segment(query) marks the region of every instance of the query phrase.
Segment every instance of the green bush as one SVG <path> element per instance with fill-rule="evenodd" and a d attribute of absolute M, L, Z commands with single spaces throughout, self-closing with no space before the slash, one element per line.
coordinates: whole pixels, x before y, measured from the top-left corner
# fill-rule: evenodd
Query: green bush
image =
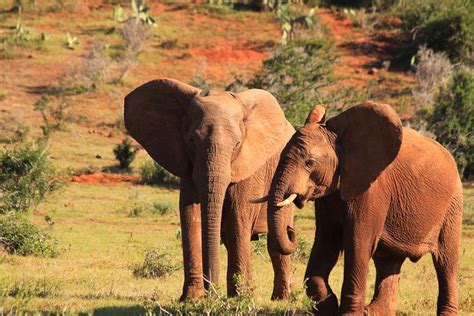
<path fill-rule="evenodd" d="M 9 254 L 16 254 L 24 256 L 31 255 L 35 255 L 47 257 L 53 257 L 57 255 L 57 251 L 56 247 L 57 241 L 46 233 L 37 228 L 34 224 L 30 223 L 27 219 L 13 213 L 0 216 L 0 243 Z"/>
<path fill-rule="evenodd" d="M 180 178 L 175 176 L 155 162 L 150 161 L 143 164 L 140 168 L 140 181 L 142 184 L 153 185 L 160 185 L 179 186 L 180 182 Z"/>
<path fill-rule="evenodd" d="M 53 131 L 64 130 L 66 126 L 66 122 L 71 119 L 67 112 L 70 107 L 70 101 L 66 98 L 62 98 L 58 101 L 52 102 L 50 98 L 46 96 L 42 96 L 34 105 L 34 110 L 39 112 L 42 118 L 44 123 L 41 127 L 43 135 L 47 136 Z"/>
<path fill-rule="evenodd" d="M 474 5 L 472 1 L 466 0 L 401 0 L 394 10 L 399 14 L 403 21 L 404 29 L 412 34 L 415 46 L 414 50 L 423 44 L 435 51 L 445 51 L 452 61 L 467 61 L 471 56 L 474 45 Z"/>
<path fill-rule="evenodd" d="M 113 151 L 117 160 L 119 161 L 119 165 L 120 169 L 127 170 L 130 168 L 130 165 L 133 161 L 135 159 L 136 153 L 139 149 L 133 147 L 129 139 L 125 138 L 122 142 L 115 147 Z"/>
<path fill-rule="evenodd" d="M 163 202 L 159 201 L 154 203 L 153 204 L 150 210 L 154 214 L 161 215 L 165 215 L 169 214 L 173 212 L 173 206 L 168 202 Z"/>
<path fill-rule="evenodd" d="M 51 164 L 46 149 L 40 146 L 29 144 L 19 144 L 11 148 L 3 150 L 0 154 L 0 213 L 15 212 L 24 212 L 36 206 L 45 198 L 47 194 L 56 190 L 62 185 L 63 181 L 59 178 L 59 174 Z"/>
<path fill-rule="evenodd" d="M 246 84 L 250 88 L 258 88 L 266 90 L 270 92 L 277 98 L 283 109 L 288 120 L 296 127 L 302 126 L 309 112 L 317 104 L 328 102 L 321 90 L 331 84 L 331 67 L 335 60 L 332 50 L 332 43 L 323 40 L 305 39 L 291 41 L 280 49 L 274 56 L 269 59 L 264 61 L 262 71 L 257 74 L 256 77 Z"/>
<path fill-rule="evenodd" d="M 473 178 L 474 174 L 474 77 L 474 73 L 469 70 L 462 70 L 455 73 L 449 85 L 441 90 L 436 99 L 431 117 L 429 118 L 428 127 L 436 136 L 438 141 L 450 150 L 456 160 L 460 174 L 466 180 Z"/>
<path fill-rule="evenodd" d="M 138 265 L 134 268 L 133 273 L 135 277 L 150 278 L 156 278 L 165 277 L 171 275 L 175 271 L 179 269 L 178 265 L 174 263 L 174 261 L 171 254 L 168 252 L 156 247 L 150 248 L 145 251 L 145 258 L 143 264 Z"/>

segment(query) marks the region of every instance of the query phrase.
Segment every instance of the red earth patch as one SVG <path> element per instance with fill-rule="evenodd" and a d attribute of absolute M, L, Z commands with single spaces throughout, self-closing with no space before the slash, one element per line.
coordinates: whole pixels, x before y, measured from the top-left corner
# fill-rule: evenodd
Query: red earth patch
<path fill-rule="evenodd" d="M 98 184 L 109 184 L 125 182 L 130 182 L 134 183 L 138 181 L 139 177 L 135 175 L 126 175 L 106 173 L 98 172 L 90 174 L 85 174 L 73 176 L 71 177 L 70 181 L 75 183 Z"/>

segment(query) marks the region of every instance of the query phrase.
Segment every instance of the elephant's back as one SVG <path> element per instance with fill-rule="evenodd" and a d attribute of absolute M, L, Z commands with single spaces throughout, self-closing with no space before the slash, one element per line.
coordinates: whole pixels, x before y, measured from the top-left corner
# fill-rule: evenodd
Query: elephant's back
<path fill-rule="evenodd" d="M 453 186 L 459 177 L 455 160 L 449 151 L 433 139 L 429 138 L 410 128 L 404 128 L 402 144 L 397 160 L 401 162 L 414 177 L 422 176 L 427 177 L 442 177 L 443 181 L 453 182 Z"/>

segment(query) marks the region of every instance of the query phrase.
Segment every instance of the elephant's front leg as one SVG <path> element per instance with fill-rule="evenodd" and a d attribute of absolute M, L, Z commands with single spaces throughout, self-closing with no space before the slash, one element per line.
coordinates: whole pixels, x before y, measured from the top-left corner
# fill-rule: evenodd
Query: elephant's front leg
<path fill-rule="evenodd" d="M 332 196 L 320 199 L 315 202 L 316 216 L 316 228 L 315 238 L 311 253 L 305 274 L 306 292 L 308 296 L 317 304 L 312 312 L 316 315 L 336 315 L 338 312 L 338 300 L 335 294 L 332 290 L 328 282 L 330 273 L 336 264 L 342 251 L 342 238 L 341 227 L 337 220 L 340 215 L 344 210 L 344 205 L 338 197 Z"/>
<path fill-rule="evenodd" d="M 343 247 L 344 249 L 344 277 L 341 298 L 340 314 L 345 315 L 362 315 L 364 311 L 366 283 L 369 263 L 372 256 L 376 249 L 379 237 L 382 231 L 385 217 L 386 211 L 374 208 L 371 204 L 364 203 L 363 207 L 356 208 L 354 203 L 350 212 L 352 215 L 344 227 Z"/>
<path fill-rule="evenodd" d="M 237 295 L 238 287 L 237 276 L 242 276 L 246 282 L 251 280 L 250 255 L 251 255 L 251 223 L 239 216 L 238 215 L 235 209 L 225 207 L 223 221 L 225 226 L 223 236 L 222 235 L 224 243 L 228 252 L 227 269 L 227 295 L 232 297 Z"/>
<path fill-rule="evenodd" d="M 204 294 L 202 259 L 201 228 L 201 215 L 200 206 L 197 201 L 197 198 L 193 191 L 192 181 L 189 179 L 182 178 L 180 192 L 180 217 L 184 267 L 184 277 L 185 277 L 182 295 L 180 300 L 191 298 L 201 298 Z"/>

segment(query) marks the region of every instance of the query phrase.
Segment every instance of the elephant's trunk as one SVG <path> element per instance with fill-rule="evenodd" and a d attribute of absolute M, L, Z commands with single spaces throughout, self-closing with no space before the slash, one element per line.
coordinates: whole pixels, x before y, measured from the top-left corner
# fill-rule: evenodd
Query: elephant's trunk
<path fill-rule="evenodd" d="M 232 149 L 223 148 L 218 145 L 212 145 L 201 155 L 202 159 L 202 171 L 197 182 L 200 186 L 199 190 L 200 194 L 202 218 L 202 239 L 203 261 L 203 270 L 206 289 L 209 289 L 210 283 L 218 283 L 219 279 L 220 255 L 219 250 L 220 246 L 222 211 L 224 202 L 225 194 L 231 178 L 231 168 L 230 170 Z"/>
<path fill-rule="evenodd" d="M 269 195 L 268 210 L 268 220 L 269 230 L 268 237 L 271 246 L 283 255 L 288 255 L 294 252 L 297 244 L 295 232 L 291 226 L 292 220 L 292 211 L 291 205 L 277 206 L 276 204 L 287 199 L 290 194 L 292 193 L 287 182 L 291 174 L 291 170 L 289 169 L 282 168 L 275 174 Z"/>

